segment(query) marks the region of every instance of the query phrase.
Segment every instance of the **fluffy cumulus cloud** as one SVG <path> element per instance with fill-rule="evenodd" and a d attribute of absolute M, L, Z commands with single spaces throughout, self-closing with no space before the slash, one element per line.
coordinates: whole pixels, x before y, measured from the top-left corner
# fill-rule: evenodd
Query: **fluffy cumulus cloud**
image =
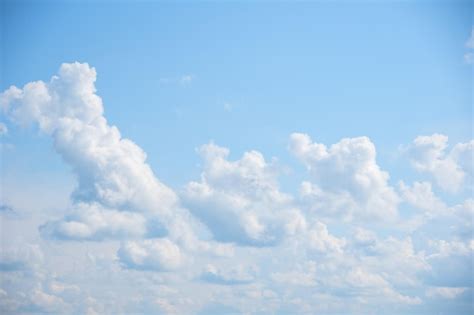
<path fill-rule="evenodd" d="M 96 71 L 86 63 L 62 64 L 58 73 L 48 82 L 39 81 L 26 84 L 23 88 L 11 87 L 0 95 L 0 105 L 8 122 L 29 128 L 32 124 L 53 140 L 55 150 L 74 172 L 77 183 L 66 207 L 54 211 L 56 217 L 33 208 L 25 214 L 14 198 L 5 198 L 0 209 L 2 224 L 0 260 L 0 313 L 13 314 L 33 313 L 76 314 L 291 314 L 432 313 L 437 306 L 447 313 L 469 314 L 473 302 L 468 300 L 473 291 L 472 261 L 474 245 L 472 235 L 474 201 L 460 192 L 471 192 L 473 140 L 456 144 L 448 150 L 448 138 L 442 135 L 420 136 L 407 148 L 409 162 L 417 170 L 409 180 L 397 178 L 398 187 L 391 187 L 389 173 L 378 165 L 375 146 L 368 137 L 346 138 L 330 146 L 312 141 L 309 135 L 294 132 L 290 137 L 289 150 L 306 168 L 304 181 L 293 190 L 279 183 L 280 177 L 295 174 L 283 171 L 275 159 L 266 159 L 260 151 L 250 150 L 231 160 L 229 149 L 210 142 L 197 150 L 202 162 L 201 176 L 185 184 L 177 193 L 159 180 L 147 163 L 145 152 L 106 121 L 102 102 L 95 89 Z M 13 138 L 17 128 L 12 128 L 8 137 Z M 447 198 L 439 189 L 453 193 Z"/>
<path fill-rule="evenodd" d="M 65 218 L 49 222 L 41 226 L 40 230 L 45 236 L 62 239 L 97 240 L 108 238 L 140 237 L 153 232 L 153 226 L 145 224 L 147 220 L 163 227 L 174 225 L 177 220 L 177 198 L 174 192 L 155 177 L 151 168 L 146 162 L 146 155 L 143 150 L 131 141 L 122 137 L 117 127 L 110 125 L 104 116 L 102 100 L 95 92 L 96 70 L 87 64 L 76 63 L 63 64 L 56 75 L 48 82 L 39 81 L 26 84 L 22 89 L 12 86 L 1 95 L 0 103 L 4 111 L 13 122 L 26 126 L 36 124 L 42 132 L 52 137 L 55 149 L 72 168 L 77 178 L 78 185 L 72 195 L 72 206 Z"/>
<path fill-rule="evenodd" d="M 97 203 L 78 203 L 73 210 L 74 211 L 63 219 L 52 221 L 40 226 L 40 232 L 47 238 L 69 239 L 80 240 L 99 240 L 109 238 L 136 238 L 145 236 L 147 232 L 147 226 L 145 218 L 139 213 L 106 209 Z"/>
<path fill-rule="evenodd" d="M 204 168 L 199 182 L 194 181 L 187 184 L 182 194 L 184 205 L 190 209 L 194 215 L 203 221 L 207 226 L 216 240 L 254 246 L 265 246 L 274 245 L 281 241 L 285 235 L 296 233 L 305 226 L 305 221 L 299 210 L 293 207 L 292 198 L 279 190 L 275 167 L 266 161 L 260 152 L 254 151 L 245 152 L 240 160 L 232 161 L 228 160 L 229 150 L 211 143 L 199 148 L 198 152 L 204 161 Z"/>
<path fill-rule="evenodd" d="M 408 153 L 413 166 L 418 171 L 429 174 L 433 177 L 438 186 L 447 192 L 454 193 L 458 192 L 470 184 L 472 186 L 473 170 L 473 164 L 474 140 L 464 143 L 458 143 L 447 153 L 448 141 L 448 137 L 440 134 L 434 134 L 430 136 L 418 136 L 408 148 Z"/>
<path fill-rule="evenodd" d="M 74 308 L 81 312 L 86 304 L 79 306 L 79 299 L 86 297 L 79 287 L 61 282 L 53 272 L 47 270 L 45 264 L 45 255 L 38 244 L 20 243 L 13 246 L 4 245 L 0 257 L 1 286 L 0 293 L 0 312 L 5 314 L 42 313 L 64 314 L 71 313 Z"/>
<path fill-rule="evenodd" d="M 340 239 L 330 234 L 325 224 L 320 222 L 316 222 L 307 230 L 307 240 L 308 248 L 315 251 L 323 253 L 333 252 L 342 253 L 343 249 L 346 244 L 345 239 Z"/>
<path fill-rule="evenodd" d="M 432 189 L 432 186 L 430 182 L 414 182 L 411 187 L 407 185 L 403 182 L 400 182 L 399 185 L 400 192 L 404 201 L 419 209 L 424 210 L 428 214 L 432 216 L 442 214 L 448 211 L 447 207 L 444 202 L 435 195 Z"/>
<path fill-rule="evenodd" d="M 396 218 L 399 198 L 392 187 L 388 184 L 389 177 L 388 173 L 380 169 L 376 161 L 376 150 L 374 145 L 367 137 L 351 138 L 346 138 L 328 148 L 325 144 L 312 142 L 310 136 L 300 133 L 295 133 L 290 136 L 289 151 L 303 162 L 312 177 L 311 182 L 305 181 L 301 187 L 301 197 L 306 206 L 312 211 L 318 214 L 343 217 L 347 220 L 362 218 Z"/>
<path fill-rule="evenodd" d="M 12 247 L 2 246 L 2 250 L 0 253 L 0 270 L 9 271 L 14 271 L 21 270 L 29 268 L 36 268 L 40 264 L 41 264 L 44 258 L 43 252 L 41 250 L 38 245 L 28 244 L 23 244 L 18 247 Z"/>
<path fill-rule="evenodd" d="M 177 268 L 180 266 L 183 259 L 180 249 L 176 244 L 165 238 L 149 239 L 139 242 L 126 242 L 119 248 L 118 255 L 122 263 L 125 267 L 134 269 L 165 270 L 172 270 Z"/>
<path fill-rule="evenodd" d="M 40 130 L 53 138 L 55 148 L 67 163 L 71 165 L 78 179 L 78 186 L 73 195 L 74 200 L 85 202 L 94 201 L 111 208 L 168 215 L 176 201 L 173 191 L 157 180 L 146 161 L 146 155 L 143 150 L 131 141 L 122 137 L 118 129 L 114 126 L 109 125 L 103 114 L 103 107 L 101 99 L 95 92 L 96 71 L 87 64 L 74 63 L 62 65 L 58 73 L 47 83 L 40 81 L 28 83 L 21 89 L 13 86 L 3 93 L 0 102 L 7 114 L 13 121 L 23 125 L 35 123 L 39 126 Z"/>
<path fill-rule="evenodd" d="M 427 297 L 438 298 L 453 299 L 464 293 L 467 289 L 468 288 L 462 287 L 432 287 L 434 288 L 429 288 L 426 293 Z"/>
<path fill-rule="evenodd" d="M 249 266 L 238 265 L 232 268 L 221 269 L 209 263 L 206 267 L 200 278 L 203 281 L 215 284 L 226 285 L 232 285 L 247 284 L 253 282 L 255 279 L 255 274 L 256 272 L 255 267 Z"/>

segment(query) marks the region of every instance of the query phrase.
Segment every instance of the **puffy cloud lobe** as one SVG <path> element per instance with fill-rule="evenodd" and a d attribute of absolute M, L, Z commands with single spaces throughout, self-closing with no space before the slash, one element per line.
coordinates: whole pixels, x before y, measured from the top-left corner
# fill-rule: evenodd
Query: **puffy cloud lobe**
<path fill-rule="evenodd" d="M 447 192 L 455 193 L 461 191 L 463 184 L 467 181 L 472 183 L 473 169 L 474 140 L 464 143 L 456 144 L 449 153 L 445 153 L 448 145 L 448 137 L 440 134 L 434 134 L 430 136 L 418 136 L 408 149 L 409 156 L 414 167 L 417 171 L 428 173 L 433 176 L 437 185 Z"/>
<path fill-rule="evenodd" d="M 38 244 L 20 243 L 5 245 L 0 253 L 0 275 L 1 279 L 0 298 L 0 313 L 4 314 L 35 313 L 45 313 L 66 314 L 71 313 L 71 305 L 66 301 L 77 298 L 81 290 L 77 287 L 64 284 L 58 281 L 54 281 L 55 274 L 45 268 L 46 255 Z M 70 292 L 73 287 L 74 292 Z"/>
<path fill-rule="evenodd" d="M 137 238 L 145 236 L 147 232 L 147 224 L 146 220 L 141 214 L 137 213 L 122 211 L 112 210 L 104 208 L 98 203 L 77 203 L 71 214 L 60 220 L 48 222 L 40 227 L 40 231 L 44 237 L 49 238 L 80 240 L 98 240 L 114 238 Z"/>
<path fill-rule="evenodd" d="M 53 76 L 49 83 L 39 81 L 26 84 L 22 89 L 11 87 L 1 95 L 1 105 L 12 120 L 22 124 L 38 123 L 39 129 L 53 138 L 56 150 L 73 169 L 78 179 L 78 186 L 72 196 L 76 202 L 100 203 L 104 209 L 115 209 L 160 215 L 165 221 L 172 217 L 172 210 L 177 201 L 174 192 L 157 180 L 146 160 L 144 151 L 131 141 L 123 138 L 117 128 L 108 124 L 104 116 L 101 98 L 95 94 L 96 71 L 87 64 L 74 63 L 62 65 L 57 76 Z M 71 238 L 90 238 L 97 226 L 85 227 L 86 224 L 97 224 L 95 220 L 82 220 L 79 225 L 70 221 L 55 225 L 63 230 L 56 234 Z M 111 215 L 110 211 L 103 212 L 102 216 L 113 217 L 110 228 L 115 231 L 105 232 L 106 226 L 101 224 L 101 233 L 113 235 L 117 229 L 117 219 L 128 215 L 121 214 Z M 92 205 L 96 213 L 103 210 Z M 130 221 L 136 224 L 136 217 Z"/>
<path fill-rule="evenodd" d="M 46 293 L 40 290 L 36 290 L 32 292 L 31 301 L 33 308 L 41 312 L 54 313 L 64 313 L 64 309 L 66 306 L 65 302 L 59 297 L 51 294 Z"/>
<path fill-rule="evenodd" d="M 404 295 L 394 290 L 390 284 L 382 276 L 367 271 L 357 267 L 349 272 L 346 277 L 346 282 L 352 287 L 358 290 L 360 295 L 365 295 L 373 297 L 380 295 L 392 301 L 392 302 L 413 305 L 421 304 L 422 300 L 418 297 L 413 297 Z"/>
<path fill-rule="evenodd" d="M 456 227 L 461 237 L 465 239 L 472 239 L 473 237 L 472 233 L 473 229 L 474 221 L 474 199 L 469 198 L 463 202 L 451 208 L 453 216 L 457 219 L 457 223 Z"/>
<path fill-rule="evenodd" d="M 474 276 L 472 268 L 472 261 L 474 253 L 474 241 L 471 233 L 471 239 L 466 241 L 454 240 L 433 240 L 428 243 L 431 250 L 427 258 L 430 264 L 431 268 L 425 275 L 426 283 L 438 287 L 473 287 L 474 280 Z"/>
<path fill-rule="evenodd" d="M 213 234 L 215 241 L 198 240 L 193 231 L 195 218 L 179 207 L 174 193 L 156 179 L 146 161 L 146 154 L 131 141 L 122 138 L 118 129 L 106 123 L 100 98 L 95 95 L 95 71 L 86 65 L 63 65 L 58 75 L 49 82 L 33 82 L 20 89 L 13 87 L 1 95 L 0 101 L 9 118 L 21 124 L 37 123 L 41 130 L 53 138 L 56 149 L 77 174 L 79 185 L 74 193 L 70 213 L 60 220 L 47 222 L 40 229 L 43 236 L 60 239 L 101 241 L 111 239 L 122 239 L 116 258 L 112 252 L 91 270 L 108 274 L 99 279 L 114 279 L 113 284 L 146 283 L 152 292 L 148 296 L 133 292 L 127 304 L 115 296 L 97 295 L 103 299 L 100 306 L 81 294 L 79 287 L 49 279 L 52 270 L 39 270 L 42 254 L 35 254 L 35 246 L 26 250 L 0 252 L 0 270 L 3 282 L 0 291 L 0 312 L 15 313 L 22 311 L 64 313 L 95 313 L 113 312 L 120 313 L 172 312 L 186 314 L 220 298 L 235 311 L 276 313 L 279 307 L 289 306 L 305 313 L 323 312 L 322 305 L 331 310 L 347 310 L 353 305 L 360 311 L 379 305 L 419 304 L 422 300 L 414 295 L 418 289 L 429 298 L 442 297 L 454 300 L 472 287 L 472 199 L 449 209 L 433 192 L 429 182 L 400 183 L 398 191 L 404 201 L 427 213 L 450 213 L 466 224 L 467 240 L 432 241 L 433 253 L 416 250 L 411 237 L 381 239 L 372 231 L 356 227 L 351 235 L 337 236 L 330 233 L 323 216 L 307 221 L 292 197 L 279 191 L 275 167 L 256 151 L 247 152 L 238 160 L 230 162 L 228 149 L 209 143 L 198 150 L 205 162 L 201 180 L 187 184 L 181 196 L 183 201 Z M 398 197 L 388 183 L 388 176 L 376 163 L 375 147 L 367 137 L 344 139 L 330 147 L 312 142 L 307 135 L 293 134 L 289 148 L 309 169 L 313 178 L 301 185 L 302 205 L 318 214 L 356 219 L 388 217 L 396 215 Z M 420 157 L 421 165 L 431 165 L 429 161 L 452 159 L 463 174 L 463 184 L 472 172 L 472 142 L 456 145 L 448 155 L 438 148 Z M 115 242 L 89 244 L 56 242 L 51 247 L 67 249 L 85 247 L 104 248 Z M 184 282 L 182 271 L 157 274 L 139 271 L 168 271 L 180 269 L 186 263 L 186 275 L 202 281 Z M 27 288 L 19 288 L 17 274 L 34 274 L 36 279 L 24 278 Z M 159 282 L 168 280 L 171 287 L 166 294 L 156 289 Z M 116 263 L 117 258 L 123 268 L 137 270 L 133 272 L 119 272 Z M 235 245 L 274 246 L 261 249 Z M 67 304 L 72 299 L 82 302 L 81 306 Z M 261 269 L 246 266 L 257 261 Z M 168 238 L 149 238 L 161 233 Z M 8 212 L 7 207 L 0 207 L 0 213 Z M 187 259 L 193 253 L 193 265 Z M 329 300 L 338 304 L 332 309 Z M 78 278 L 63 273 L 62 277 Z M 63 257 L 65 262 L 76 258 Z M 265 290 L 268 284 L 274 291 Z"/>
<path fill-rule="evenodd" d="M 436 250 L 436 252 L 430 256 L 433 257 L 439 257 L 460 256 L 468 256 L 473 254 L 474 250 L 474 240 L 469 240 L 468 242 L 456 241 L 436 240 L 430 242 L 430 246 Z"/>
<path fill-rule="evenodd" d="M 11 87 L 1 95 L 0 100 L 2 107 L 13 121 L 24 125 L 34 123 L 38 124 L 40 130 L 53 138 L 55 149 L 72 168 L 78 179 L 78 186 L 73 193 L 73 201 L 72 214 L 60 221 L 49 222 L 41 227 L 43 235 L 65 239 L 96 240 L 107 238 L 139 237 L 145 235 L 147 227 L 145 220 L 152 219 L 164 225 L 171 225 L 177 220 L 175 211 L 177 198 L 173 191 L 160 182 L 146 162 L 146 155 L 143 150 L 131 141 L 123 138 L 117 128 L 108 124 L 103 114 L 102 100 L 95 92 L 96 71 L 87 64 L 76 63 L 62 65 L 58 74 L 47 83 L 39 81 L 26 84 L 22 89 Z"/>
<path fill-rule="evenodd" d="M 399 186 L 402 198 L 407 202 L 413 206 L 419 209 L 423 210 L 432 216 L 436 214 L 440 214 L 448 212 L 447 206 L 433 193 L 431 183 L 427 182 L 414 182 L 412 186 L 407 186 L 404 182 L 400 182 Z"/>
<path fill-rule="evenodd" d="M 177 269 L 182 263 L 184 258 L 179 247 L 169 240 L 165 238 L 161 238 L 157 239 L 150 239 L 139 241 L 130 241 L 122 244 L 118 252 L 118 256 L 124 267 L 132 269 L 166 271 Z"/>
<path fill-rule="evenodd" d="M 428 297 L 435 298 L 439 298 L 439 297 L 447 299 L 453 299 L 464 293 L 468 288 L 464 287 L 432 287 L 427 290 L 426 294 Z"/>
<path fill-rule="evenodd" d="M 352 249 L 358 252 L 360 251 L 363 255 L 376 255 L 377 251 L 378 240 L 374 232 L 358 227 L 353 230 L 352 237 L 350 243 Z"/>
<path fill-rule="evenodd" d="M 361 265 L 374 273 L 383 274 L 385 279 L 393 286 L 410 287 L 416 286 L 420 282 L 419 274 L 430 270 L 430 266 L 423 251 L 417 251 L 414 246 L 413 241 L 411 237 L 407 237 L 400 239 L 391 236 L 384 239 L 375 239 L 375 243 L 372 245 L 367 244 L 365 249 L 371 249 L 368 251 L 364 251 L 362 255 L 358 255 Z"/>
<path fill-rule="evenodd" d="M 352 269 L 359 267 L 372 273 L 382 275 L 387 282 L 393 287 L 399 286 L 406 287 L 411 287 L 417 285 L 419 281 L 418 275 L 423 272 L 429 271 L 430 267 L 427 261 L 424 251 L 416 251 L 411 238 L 398 239 L 394 237 L 388 237 L 382 240 L 372 231 L 358 227 L 354 229 L 352 235 L 347 241 L 345 248 L 344 255 L 339 257 L 343 260 L 337 263 L 343 265 L 339 267 L 337 265 L 332 268 L 339 268 L 343 270 L 349 266 Z"/>
<path fill-rule="evenodd" d="M 342 254 L 346 243 L 345 239 L 340 239 L 330 234 L 329 233 L 326 225 L 321 222 L 316 222 L 308 229 L 307 236 L 308 247 L 312 250 L 322 253 L 330 253 L 334 252 Z"/>
<path fill-rule="evenodd" d="M 248 284 L 254 281 L 256 272 L 255 268 L 250 267 L 246 267 L 242 265 L 237 266 L 226 270 L 221 269 L 211 264 L 206 266 L 205 271 L 201 274 L 200 279 L 203 281 L 215 284 L 226 285 L 235 285 Z"/>
<path fill-rule="evenodd" d="M 216 240 L 224 242 L 235 242 L 241 244 L 255 246 L 264 246 L 275 245 L 287 234 L 294 234 L 305 225 L 304 217 L 292 205 L 291 197 L 283 193 L 279 189 L 274 168 L 266 162 L 262 154 L 256 151 L 246 152 L 239 161 L 228 161 L 229 150 L 211 143 L 200 147 L 199 152 L 204 161 L 204 168 L 200 182 L 191 182 L 187 184 L 181 196 L 185 205 L 191 210 L 193 214 L 204 222 L 212 233 Z"/>
<path fill-rule="evenodd" d="M 11 247 L 3 246 L 0 252 L 0 271 L 18 271 L 30 269 L 36 269 L 43 262 L 44 258 L 43 253 L 38 245 L 28 244 L 22 244 L 21 246 Z"/>
<path fill-rule="evenodd" d="M 399 184 L 399 191 L 404 201 L 417 209 L 421 210 L 421 214 L 416 213 L 409 221 L 402 220 L 400 223 L 406 226 L 413 224 L 414 230 L 419 230 L 422 225 L 427 224 L 441 224 L 443 227 L 449 224 L 452 231 L 458 237 L 470 239 L 472 236 L 472 229 L 474 213 L 473 199 L 467 199 L 453 206 L 449 206 L 433 192 L 431 183 L 427 182 L 414 182 L 410 187 L 402 181 Z"/>
<path fill-rule="evenodd" d="M 37 124 L 41 131 L 52 137 L 56 150 L 72 168 L 78 179 L 78 185 L 72 196 L 73 203 L 69 215 L 62 219 L 48 222 L 40 227 L 41 234 L 46 237 L 71 240 L 92 240 L 137 238 L 169 233 L 172 238 L 178 241 L 192 243 L 195 239 L 190 225 L 186 220 L 185 211 L 178 208 L 176 194 L 156 178 L 146 160 L 146 155 L 143 150 L 130 140 L 122 138 L 118 128 L 108 124 L 103 112 L 102 100 L 95 92 L 96 71 L 87 64 L 76 63 L 63 64 L 58 73 L 47 83 L 40 81 L 26 84 L 22 89 L 11 87 L 0 96 L 0 104 L 11 120 L 22 125 Z M 145 241 L 141 243 L 126 243 L 118 252 L 124 266 L 131 268 L 161 270 L 173 268 L 180 262 L 180 249 L 168 239 Z"/>
<path fill-rule="evenodd" d="M 312 182 L 303 182 L 301 189 L 302 202 L 309 208 L 315 212 L 331 216 L 336 215 L 342 215 L 348 220 L 355 218 L 395 218 L 397 214 L 397 206 L 399 199 L 392 187 L 388 183 L 389 175 L 376 164 L 376 152 L 374 144 L 366 137 L 352 138 L 346 138 L 328 148 L 323 144 L 313 143 L 308 135 L 299 133 L 293 133 L 290 138 L 289 151 L 305 164 L 312 176 Z"/>

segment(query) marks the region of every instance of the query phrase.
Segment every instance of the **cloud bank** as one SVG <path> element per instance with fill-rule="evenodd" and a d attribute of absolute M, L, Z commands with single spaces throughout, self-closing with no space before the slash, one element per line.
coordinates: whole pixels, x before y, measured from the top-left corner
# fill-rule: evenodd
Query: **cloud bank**
<path fill-rule="evenodd" d="M 9 232 L 10 245 L 2 247 L 0 255 L 0 310 L 5 313 L 156 314 L 240 313 L 245 314 L 388 313 L 432 313 L 438 306 L 436 299 L 443 299 L 444 309 L 468 313 L 473 304 L 466 299 L 473 292 L 472 257 L 474 248 L 472 234 L 473 199 L 465 195 L 472 192 L 473 140 L 448 146 L 448 136 L 438 134 L 418 136 L 407 147 L 403 156 L 421 178 L 413 181 L 400 178 L 391 179 L 389 173 L 378 164 L 376 146 L 368 137 L 345 138 L 329 146 L 312 140 L 309 134 L 299 133 L 289 135 L 288 150 L 307 170 L 296 194 L 281 189 L 280 178 L 286 175 L 274 158 L 270 159 L 257 150 L 249 150 L 236 159 L 230 159 L 230 149 L 210 142 L 196 149 L 202 161 L 201 176 L 174 190 L 158 180 L 147 161 L 145 151 L 128 139 L 122 137 L 118 128 L 107 123 L 101 98 L 95 93 L 96 70 L 88 65 L 75 62 L 62 65 L 49 82 L 35 81 L 20 88 L 12 86 L 0 95 L 0 104 L 9 123 L 29 128 L 33 126 L 53 140 L 54 148 L 74 173 L 77 183 L 62 216 L 45 220 L 4 214 L 15 211 L 15 205 L 3 206 L 0 215 Z M 29 240 L 14 229 L 24 225 L 36 231 Z"/>

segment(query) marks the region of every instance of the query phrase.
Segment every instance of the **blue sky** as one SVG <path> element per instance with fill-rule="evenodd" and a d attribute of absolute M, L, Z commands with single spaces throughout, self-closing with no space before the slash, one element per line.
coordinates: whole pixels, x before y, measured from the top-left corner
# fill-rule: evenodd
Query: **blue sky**
<path fill-rule="evenodd" d="M 441 312 L 467 314 L 472 310 L 472 225 L 472 115 L 473 9 L 471 1 L 321 1 L 305 2 L 239 1 L 222 2 L 1 1 L 2 50 L 0 89 L 2 93 L 1 139 L 2 185 L 1 204 L 16 215 L 2 213 L 4 258 L 9 263 L 25 260 L 31 273 L 47 274 L 48 281 L 25 275 L 26 271 L 4 271 L 0 306 L 14 313 L 43 312 L 170 313 L 169 304 L 182 314 L 222 308 L 220 312 L 284 314 L 365 313 L 380 305 L 377 313 L 392 314 L 393 305 L 400 307 L 396 313 L 428 314 L 439 307 L 436 297 L 444 298 Z M 59 264 L 70 265 L 66 257 L 31 262 L 38 251 L 42 257 L 58 251 L 74 252 L 74 258 L 95 257 L 93 265 L 81 264 L 95 274 L 104 268 L 111 272 L 105 287 L 123 286 L 128 280 L 139 281 L 150 273 L 176 294 L 138 297 L 144 308 L 132 304 L 109 308 L 113 300 L 133 293 L 118 288 L 114 297 L 101 296 L 93 280 L 75 279 L 62 274 L 51 276 Z M 87 142 L 93 135 L 77 134 L 84 142 L 64 142 L 63 136 L 73 133 L 60 123 L 69 109 L 83 106 L 86 114 L 72 117 L 103 131 L 97 139 L 110 139 L 114 125 L 121 131 L 117 142 Z M 381 262 L 393 261 L 397 246 L 412 246 L 413 254 L 399 264 L 409 269 L 405 284 L 386 276 L 398 270 L 376 265 L 363 250 L 370 241 Z M 288 283 L 292 269 L 310 277 L 313 264 L 317 270 L 340 270 L 342 279 L 314 275 L 316 282 Z M 46 92 L 59 98 L 42 103 L 37 95 L 28 100 L 24 84 L 40 80 L 47 83 Z M 170 260 L 151 254 L 148 260 L 136 262 L 134 246 L 151 253 L 162 250 L 172 255 L 177 247 L 186 262 Z M 200 241 L 192 246 L 173 233 L 177 221 L 186 221 L 191 235 Z M 181 301 L 183 287 L 214 292 L 212 297 L 193 294 L 189 303 Z M 100 95 L 103 104 L 83 99 L 71 88 L 77 80 L 87 95 Z M 206 252 L 219 251 L 222 246 L 232 251 L 231 264 Z M 67 231 L 64 222 L 79 222 L 90 234 Z M 55 282 L 78 287 L 74 294 L 52 289 Z M 154 235 L 150 226 L 160 221 L 168 235 Z M 437 270 L 439 263 L 462 271 L 449 279 L 450 270 Z M 27 301 L 9 293 L 15 290 L 37 298 Z M 113 225 L 98 228 L 93 218 L 101 217 Z M 298 252 L 294 265 L 286 259 L 289 250 Z M 107 123 L 86 120 L 87 115 L 107 118 Z M 283 222 L 293 222 L 300 227 L 291 233 Z M 86 296 L 96 301 L 88 306 L 77 301 Z M 83 143 L 103 143 L 98 152 Z M 164 195 L 167 210 L 155 209 Z M 58 76 L 62 89 L 49 82 L 54 75 Z M 196 266 L 185 272 L 187 259 L 194 260 Z M 246 301 L 238 296 L 260 289 Z M 265 267 L 265 259 L 285 261 Z M 132 140 L 138 151 L 123 143 L 124 138 Z M 326 310 L 310 303 L 324 300 Z M 7 244 L 28 248 L 18 253 Z M 13 96 L 11 85 L 24 91 Z M 363 277 L 369 287 L 356 287 Z M 382 298 L 375 294 L 374 287 L 386 293 Z M 178 217 L 168 217 L 167 211 L 180 213 Z M 96 92 L 87 88 L 95 80 Z M 121 225 L 122 220 L 133 222 L 130 226 Z M 7 309 L 13 305 L 22 305 L 17 310 Z M 317 143 L 328 146 L 321 152 Z M 104 109 L 103 114 L 88 107 Z"/>

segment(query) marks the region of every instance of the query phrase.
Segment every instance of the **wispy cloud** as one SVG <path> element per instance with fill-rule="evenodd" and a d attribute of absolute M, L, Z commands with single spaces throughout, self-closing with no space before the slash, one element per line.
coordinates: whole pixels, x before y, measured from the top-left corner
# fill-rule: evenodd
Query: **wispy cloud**
<path fill-rule="evenodd" d="M 471 31 L 471 34 L 465 44 L 466 47 L 471 50 L 474 49 L 474 26 Z M 464 58 L 465 62 L 469 64 L 473 64 L 474 62 L 474 52 L 470 51 L 472 52 L 469 52 L 465 53 Z"/>
<path fill-rule="evenodd" d="M 163 77 L 159 79 L 159 83 L 164 85 L 171 84 L 181 85 L 183 86 L 191 84 L 196 78 L 197 77 L 193 74 L 184 74 L 179 76 L 173 77 Z"/>

